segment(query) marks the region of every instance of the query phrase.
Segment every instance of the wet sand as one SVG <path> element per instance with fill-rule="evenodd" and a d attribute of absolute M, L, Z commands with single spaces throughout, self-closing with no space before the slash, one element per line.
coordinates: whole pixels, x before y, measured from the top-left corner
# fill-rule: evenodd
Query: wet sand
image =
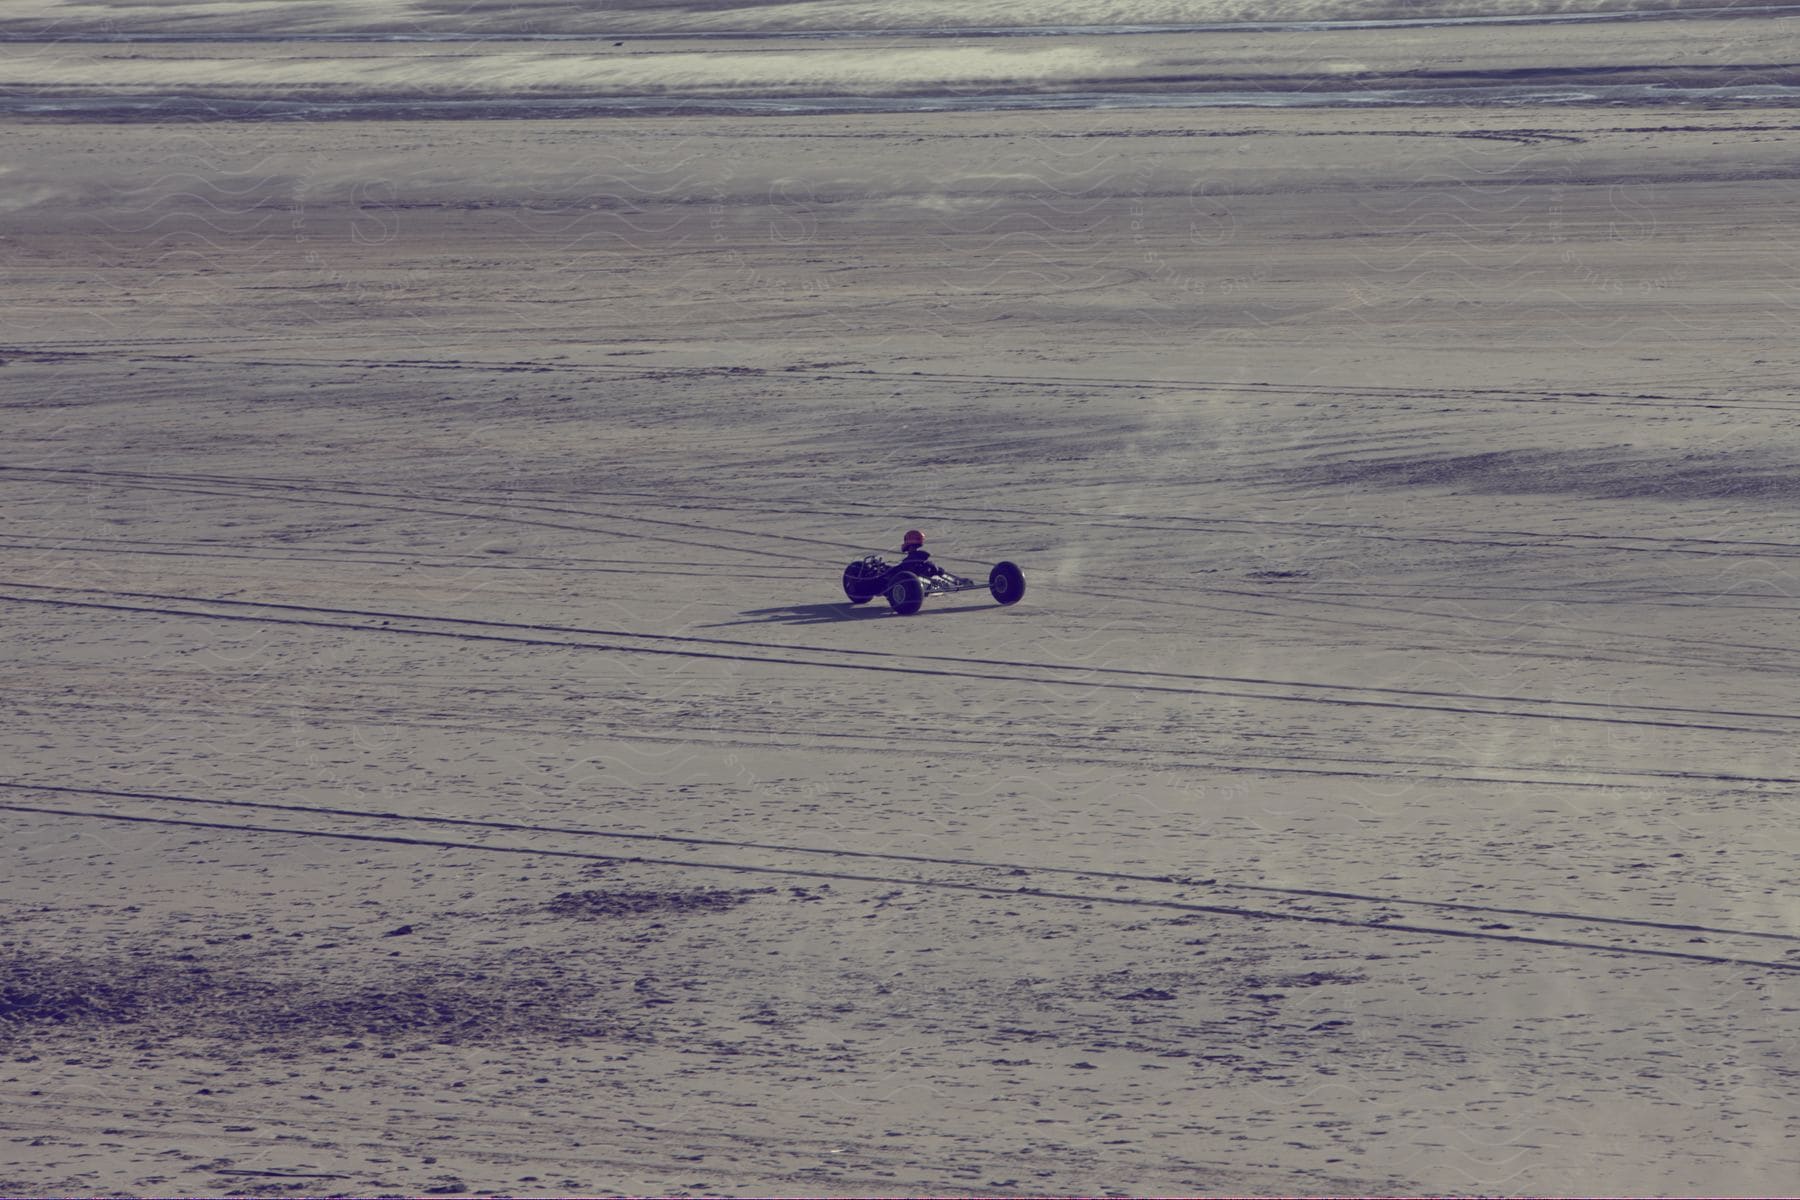
<path fill-rule="evenodd" d="M 2 573 L 8 719 L 0 725 L 0 1192 L 28 1194 L 1782 1193 L 1792 1181 L 1800 929 L 1794 893 L 1800 515 L 1793 184 L 1800 123 L 1777 106 L 1583 103 L 477 120 L 3 120 Z M 1476 62 L 1429 30 L 1371 67 L 1427 72 L 1775 63 L 1787 23 L 1693 20 L 1678 57 L 1656 21 L 1487 30 Z M 328 46 L 286 81 L 249 77 L 288 48 L 227 45 L 208 76 L 193 45 L 144 44 L 138 62 L 240 101 L 343 86 L 364 100 L 423 94 L 401 48 Z M 843 600 L 842 566 L 916 525 L 965 574 L 1014 559 L 1029 580 L 1021 605 L 939 599 L 911 619 Z M 1385 39 L 1344 30 L 1316 42 L 1176 40 L 1166 54 L 1269 64 L 1366 59 Z M 776 76 L 717 71 L 707 86 L 750 100 Z M 44 50 L 44 79 L 96 62 L 87 46 Z"/>
<path fill-rule="evenodd" d="M 1792 16 L 1751 15 L 1703 22 L 1670 20 L 1380 27 L 1019 36 L 1020 29 L 983 33 L 940 29 L 935 36 L 597 37 L 553 40 L 313 40 L 221 38 L 120 44 L 76 41 L 0 45 L 0 109 L 26 116 L 169 121 L 641 116 L 1249 106 L 1274 107 L 1429 105 L 1504 107 L 1573 104 L 1793 107 L 1800 102 L 1800 67 L 1777 49 L 1791 40 Z"/>

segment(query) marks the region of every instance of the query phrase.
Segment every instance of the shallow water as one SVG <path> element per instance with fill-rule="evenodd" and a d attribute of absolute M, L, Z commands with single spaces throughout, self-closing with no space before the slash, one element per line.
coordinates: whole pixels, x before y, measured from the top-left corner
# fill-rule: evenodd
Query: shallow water
<path fill-rule="evenodd" d="M 1800 106 L 1800 86 L 1774 84 L 1698 87 L 1646 84 L 1578 85 L 1518 85 L 1342 90 L 1305 89 L 1245 91 L 940 94 L 920 96 L 695 97 L 641 96 L 490 98 L 375 98 L 335 100 L 248 99 L 171 95 L 44 97 L 0 95 L 0 113 L 33 116 L 65 116 L 91 120 L 183 120 L 196 121 L 553 118 L 673 115 L 780 115 L 928 113 L 1065 110 L 1181 109 L 1227 107 L 1288 108 L 1350 107 L 1701 104 Z"/>
<path fill-rule="evenodd" d="M 621 36 L 635 42 L 662 40 L 835 40 L 897 37 L 916 38 L 1012 37 L 1232 33 L 1307 32 L 1533 24 L 1725 19 L 1800 14 L 1800 4 L 1774 4 L 1699 11 L 1680 8 L 1635 11 L 1477 15 L 1457 17 L 1414 17 L 1363 19 L 1123 24 L 921 27 L 896 26 L 874 29 L 708 31 L 653 33 L 466 33 L 431 31 L 375 33 L 321 33 L 287 34 L 265 37 L 252 34 L 108 34 L 30 35 L 0 34 L 0 43 L 163 43 L 408 42 L 431 43 L 480 42 L 570 42 L 607 41 Z"/>

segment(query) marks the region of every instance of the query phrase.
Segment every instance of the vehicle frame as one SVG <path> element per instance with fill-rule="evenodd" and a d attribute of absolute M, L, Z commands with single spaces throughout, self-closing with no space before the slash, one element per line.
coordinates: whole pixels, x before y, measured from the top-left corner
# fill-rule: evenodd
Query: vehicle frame
<path fill-rule="evenodd" d="M 938 574 L 926 574 L 903 564 L 889 564 L 880 554 L 870 554 L 849 564 L 843 574 L 843 591 L 852 604 L 863 604 L 879 596 L 885 597 L 895 614 L 905 616 L 918 612 L 927 597 L 986 589 L 997 603 L 1007 606 L 1017 603 L 1024 596 L 1025 582 L 1022 571 L 1013 563 L 1004 561 L 994 565 L 985 584 L 940 568 Z"/>

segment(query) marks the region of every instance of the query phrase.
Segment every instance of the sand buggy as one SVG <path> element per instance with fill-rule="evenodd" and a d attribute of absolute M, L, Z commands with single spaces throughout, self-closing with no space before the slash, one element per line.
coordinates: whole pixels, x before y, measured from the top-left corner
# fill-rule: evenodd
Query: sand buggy
<path fill-rule="evenodd" d="M 846 566 L 843 576 L 844 592 L 852 604 L 862 604 L 884 595 L 895 614 L 904 616 L 918 612 L 926 597 L 976 590 L 985 587 L 1000 605 L 1013 605 L 1021 599 L 1026 588 L 1023 574 L 1015 564 L 1003 561 L 992 568 L 985 585 L 928 563 L 923 566 L 911 563 L 890 565 L 879 555 L 871 554 Z"/>

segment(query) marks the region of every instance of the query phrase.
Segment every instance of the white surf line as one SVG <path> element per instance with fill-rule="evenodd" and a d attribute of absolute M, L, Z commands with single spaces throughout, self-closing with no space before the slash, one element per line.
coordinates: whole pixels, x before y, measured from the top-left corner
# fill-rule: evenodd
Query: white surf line
<path fill-rule="evenodd" d="M 903 656 L 886 652 L 826 649 L 799 645 L 452 617 L 263 601 L 0 581 L 0 585 L 37 591 L 290 612 L 507 630 L 512 634 L 475 633 L 248 614 L 166 609 L 44 597 L 0 596 L 5 601 L 157 613 L 178 616 L 294 624 L 353 631 L 467 638 L 610 652 L 637 653 L 782 665 L 1160 693 L 1203 695 L 1271 702 L 1328 704 L 1423 711 L 1453 715 L 1590 722 L 1790 736 L 1773 729 L 1639 718 L 1546 712 L 1506 711 L 1328 695 L 1295 696 L 1160 684 L 1134 684 L 990 674 L 953 667 L 1001 666 L 1017 670 L 1110 674 L 1283 687 L 1509 703 L 1789 721 L 1800 721 L 1800 714 L 1615 704 L 1601 701 L 1571 701 L 1253 679 L 1245 677 L 1183 675 L 1147 670 L 940 656 Z M 561 641 L 532 636 L 541 633 L 779 651 L 780 657 L 683 648 Z M 845 655 L 942 662 L 950 667 L 918 667 L 889 663 L 844 661 Z M 832 654 L 828 661 L 790 657 L 797 654 Z"/>
<path fill-rule="evenodd" d="M 1009 889 L 997 884 L 780 866 L 637 856 L 627 858 L 630 863 L 683 869 L 876 884 L 970 893 L 993 899 L 1065 901 L 1089 905 L 1101 904 L 1266 921 L 1283 921 L 1384 933 L 1500 942 L 1530 946 L 1794 972 L 1800 972 L 1800 963 L 1535 935 L 1494 930 L 1421 925 L 1386 920 L 1377 915 L 1364 918 L 1102 893 L 1068 892 L 1021 886 Z M 350 842 L 615 863 L 626 856 L 568 849 L 512 846 L 332 830 L 306 829 L 0 803 L 1 812 L 235 833 L 309 838 Z"/>
<path fill-rule="evenodd" d="M 1150 34 L 1311 32 L 1566 23 L 1728 20 L 1771 16 L 1800 11 L 1800 4 L 1764 4 L 1705 9 L 1682 8 L 1422 17 L 1336 18 L 1196 22 L 969 26 L 906 26 L 812 30 L 778 29 L 700 30 L 624 28 L 586 33 L 542 33 L 523 31 L 461 33 L 452 31 L 336 33 L 102 33 L 75 31 L 66 34 L 0 33 L 0 43 L 116 44 L 121 43 L 380 43 L 629 42 L 736 40 L 865 40 L 875 38 L 943 38 L 1071 36 L 1140 36 Z"/>
<path fill-rule="evenodd" d="M 1325 898 L 1373 903 L 1646 928 L 1679 933 L 1706 933 L 1800 943 L 1800 933 L 1751 930 L 1632 917 L 1398 897 L 1311 888 L 1201 880 L 1189 875 L 1158 874 L 959 857 L 859 850 L 587 828 L 271 802 L 209 798 L 181 795 L 0 780 L 0 788 L 26 791 L 331 816 L 491 830 L 713 847 L 1004 871 L 1009 873 L 1050 874 L 1130 882 L 1243 891 L 1312 898 Z"/>

